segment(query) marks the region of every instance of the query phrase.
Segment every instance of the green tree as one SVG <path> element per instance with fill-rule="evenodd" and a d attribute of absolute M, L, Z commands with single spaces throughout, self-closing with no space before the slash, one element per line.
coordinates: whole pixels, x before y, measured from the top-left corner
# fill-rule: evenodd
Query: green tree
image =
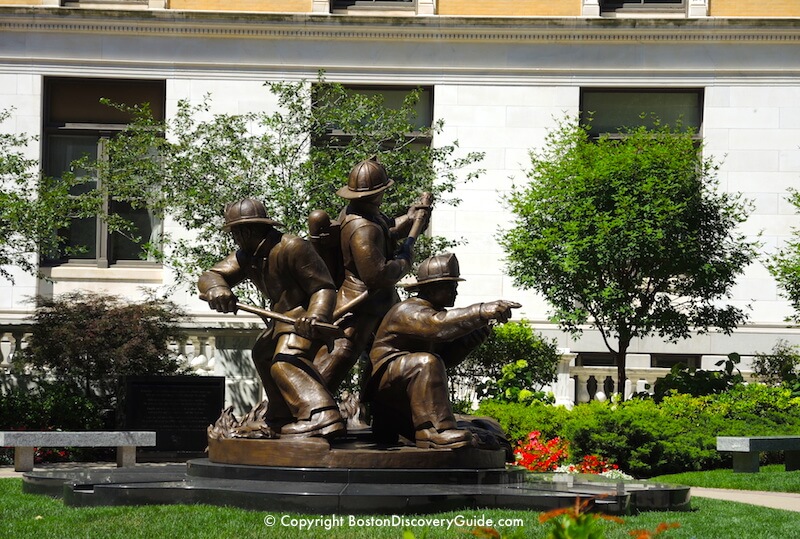
<path fill-rule="evenodd" d="M 794 310 L 794 315 L 788 318 L 796 322 L 800 320 L 800 231 L 793 227 L 791 240 L 768 261 L 767 266 L 782 290 L 783 295 L 789 300 Z M 800 192 L 790 188 L 788 200 L 796 209 L 800 210 Z"/>
<path fill-rule="evenodd" d="M 38 274 L 38 253 L 57 252 L 66 240 L 58 233 L 65 228 L 73 218 L 96 216 L 103 202 L 95 192 L 76 194 L 76 189 L 88 180 L 75 174 L 69 174 L 57 179 L 40 176 L 38 160 L 26 157 L 25 149 L 36 139 L 23 134 L 0 133 L 0 276 L 14 281 L 8 267 L 15 266 L 30 274 Z M 0 125 L 12 118 L 12 109 L 0 110 Z"/>
<path fill-rule="evenodd" d="M 192 283 L 198 274 L 230 251 L 233 245 L 228 235 L 221 231 L 223 205 L 247 196 L 263 199 L 271 216 L 285 225 L 284 231 L 305 234 L 309 212 L 323 208 L 335 219 L 344 203 L 336 194 L 355 163 L 376 154 L 397 184 L 387 193 L 383 206 L 387 214 L 396 215 L 404 211 L 422 191 L 432 191 L 438 204 L 459 202 L 452 195 L 456 185 L 458 170 L 483 158 L 475 152 L 456 158 L 457 145 L 433 145 L 426 143 L 443 128 L 441 121 L 420 129 L 415 123 L 414 107 L 421 93 L 413 90 L 398 109 L 387 107 L 380 95 L 367 96 L 352 92 L 340 85 L 328 83 L 321 77 L 314 83 L 267 83 L 268 90 L 278 98 L 279 110 L 234 115 L 209 113 L 210 95 L 201 103 L 180 102 L 174 115 L 164 123 L 153 120 L 147 106 L 131 108 L 135 119 L 127 129 L 109 143 L 109 160 L 93 164 L 110 196 L 126 200 L 136 207 L 146 206 L 192 232 L 190 237 L 164 236 L 162 244 L 148 246 L 166 263 L 174 268 L 179 282 Z M 460 178 L 466 182 L 481 172 L 473 167 Z M 432 249 L 441 249 L 446 243 L 439 240 Z"/>
<path fill-rule="evenodd" d="M 27 347 L 14 357 L 17 367 L 27 366 L 46 371 L 63 383 L 83 389 L 87 399 L 99 396 L 101 402 L 113 404 L 118 377 L 126 375 L 171 374 L 183 372 L 176 355 L 169 347 L 180 334 L 179 323 L 184 313 L 173 303 L 152 298 L 140 303 L 124 302 L 117 297 L 99 294 L 76 292 L 53 298 L 38 298 L 38 306 L 31 318 L 33 324 Z"/>
<path fill-rule="evenodd" d="M 717 165 L 709 158 L 704 158 L 691 132 L 654 122 L 654 126 L 626 130 L 620 138 L 591 139 L 588 126 L 567 120 L 549 133 L 543 150 L 531 153 L 532 164 L 526 184 L 513 189 L 507 201 L 515 217 L 514 225 L 499 238 L 507 254 L 508 271 L 517 285 L 538 291 L 554 306 L 554 317 L 564 329 L 578 335 L 585 323 L 597 329 L 618 364 L 618 387 L 622 392 L 626 377 L 626 354 L 633 339 L 656 334 L 671 341 L 689 337 L 692 331 L 704 332 L 713 327 L 727 333 L 747 319 L 744 310 L 722 303 L 745 267 L 755 259 L 757 243 L 746 239 L 736 229 L 745 220 L 749 205 L 737 194 L 720 192 L 716 178 Z"/>

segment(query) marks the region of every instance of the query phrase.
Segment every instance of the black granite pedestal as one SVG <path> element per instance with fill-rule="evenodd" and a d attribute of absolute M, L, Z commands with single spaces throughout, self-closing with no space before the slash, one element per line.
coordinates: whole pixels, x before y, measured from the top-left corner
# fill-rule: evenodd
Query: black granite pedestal
<path fill-rule="evenodd" d="M 419 514 L 467 509 L 498 508 L 542 511 L 574 504 L 576 497 L 594 502 L 594 509 L 613 514 L 623 514 L 645 510 L 690 510 L 690 488 L 641 482 L 609 482 L 590 475 L 566 476 L 551 474 L 533 475 L 516 468 L 431 470 L 409 469 L 309 468 L 256 466 L 214 463 L 206 459 L 196 459 L 180 465 L 153 466 L 139 465 L 133 469 L 59 470 L 35 470 L 24 475 L 23 489 L 27 492 L 60 496 L 70 506 L 170 504 L 206 504 L 237 507 L 259 511 L 315 514 Z"/>

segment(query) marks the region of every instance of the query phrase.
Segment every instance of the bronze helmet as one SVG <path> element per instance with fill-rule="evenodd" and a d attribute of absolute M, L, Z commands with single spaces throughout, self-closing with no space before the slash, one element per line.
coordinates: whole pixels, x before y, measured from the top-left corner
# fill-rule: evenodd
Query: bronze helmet
<path fill-rule="evenodd" d="M 225 222 L 223 226 L 223 231 L 230 231 L 232 227 L 244 224 L 260 223 L 275 226 L 283 226 L 281 223 L 267 217 L 266 213 L 266 209 L 262 201 L 250 198 L 245 198 L 233 203 L 227 204 L 224 211 L 224 216 Z"/>
<path fill-rule="evenodd" d="M 348 177 L 348 184 L 337 191 L 337 195 L 346 199 L 358 199 L 367 197 L 378 194 L 394 184 L 393 180 L 389 179 L 384 166 L 374 157 L 360 162 L 353 167 Z"/>
<path fill-rule="evenodd" d="M 430 257 L 421 262 L 417 271 L 417 281 L 411 284 L 405 285 L 405 288 L 412 291 L 417 289 L 422 285 L 444 281 L 465 281 L 460 276 L 460 270 L 458 261 L 454 253 L 445 253 Z"/>

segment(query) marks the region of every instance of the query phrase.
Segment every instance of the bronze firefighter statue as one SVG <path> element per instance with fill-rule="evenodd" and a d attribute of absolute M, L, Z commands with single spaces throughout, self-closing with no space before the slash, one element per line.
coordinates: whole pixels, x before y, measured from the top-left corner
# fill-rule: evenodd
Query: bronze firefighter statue
<path fill-rule="evenodd" d="M 381 212 L 380 208 L 385 190 L 394 185 L 383 166 L 375 157 L 358 163 L 350 172 L 347 185 L 338 190 L 337 194 L 349 202 L 338 218 L 339 251 L 342 265 L 342 280 L 337 294 L 336 311 L 351 313 L 342 323 L 343 337 L 336 340 L 332 351 L 321 349 L 314 362 L 330 390 L 335 392 L 369 344 L 381 320 L 391 306 L 399 301 L 395 285 L 411 268 L 414 240 L 424 231 L 430 216 L 430 195 L 426 193 L 403 215 L 393 219 Z M 329 219 L 325 212 L 315 212 L 315 219 Z M 318 225 L 312 221 L 310 225 L 312 238 Z M 396 247 L 402 239 L 402 247 Z"/>
<path fill-rule="evenodd" d="M 379 442 L 394 443 L 400 434 L 420 448 L 453 449 L 475 445 L 472 432 L 457 428 L 448 393 L 446 367 L 457 365 L 490 335 L 490 321 L 506 322 L 510 317 L 512 308 L 519 308 L 521 304 L 502 300 L 476 304 L 463 308 L 446 309 L 453 306 L 457 295 L 457 283 L 461 280 L 458 262 L 454 254 L 443 254 L 425 259 L 419 266 L 417 282 L 406 287 L 417 294 L 391 307 L 378 328 L 370 354 L 371 374 L 366 391 L 366 398 L 371 404 L 373 433 Z"/>
<path fill-rule="evenodd" d="M 268 427 L 282 438 L 320 436 L 328 438 L 344 434 L 345 426 L 333 397 L 313 364 L 313 358 L 320 345 L 324 327 L 329 329 L 336 298 L 336 290 L 326 265 L 309 242 L 293 235 L 280 232 L 276 227 L 283 226 L 267 216 L 264 203 L 248 198 L 228 205 L 225 210 L 225 230 L 230 231 L 239 249 L 199 276 L 198 286 L 201 296 L 215 310 L 225 313 L 243 308 L 231 288 L 248 279 L 268 298 L 275 313 L 267 328 L 258 338 L 252 351 L 253 360 L 265 389 L 269 404 L 265 419 Z"/>

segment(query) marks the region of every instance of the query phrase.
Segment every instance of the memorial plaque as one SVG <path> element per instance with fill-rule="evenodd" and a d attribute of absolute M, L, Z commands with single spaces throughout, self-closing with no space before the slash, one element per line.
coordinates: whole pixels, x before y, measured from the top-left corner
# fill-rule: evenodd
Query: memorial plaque
<path fill-rule="evenodd" d="M 204 452 L 207 446 L 207 426 L 215 422 L 224 406 L 225 392 L 225 377 L 177 376 L 127 376 L 122 379 L 123 394 L 120 408 L 122 414 L 120 427 L 126 430 L 156 431 L 156 445 L 151 451 L 176 453 L 187 452 Z"/>

